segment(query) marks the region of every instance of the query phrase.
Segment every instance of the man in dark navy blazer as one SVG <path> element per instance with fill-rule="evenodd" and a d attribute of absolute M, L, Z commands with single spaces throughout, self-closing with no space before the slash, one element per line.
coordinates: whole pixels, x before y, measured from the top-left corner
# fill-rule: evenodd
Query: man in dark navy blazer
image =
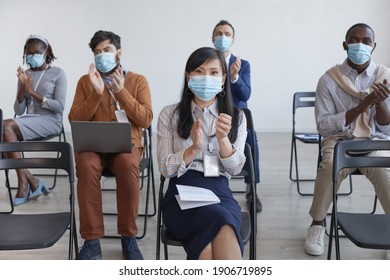
<path fill-rule="evenodd" d="M 221 20 L 214 28 L 212 38 L 215 48 L 224 53 L 228 69 L 231 90 L 233 98 L 234 104 L 241 109 L 248 108 L 247 101 L 249 100 L 251 93 L 250 70 L 250 66 L 249 62 L 233 55 L 230 50 L 235 40 L 235 31 L 232 25 L 227 20 Z M 254 136 L 255 140 L 254 146 L 255 148 L 255 174 L 256 184 L 260 182 L 259 175 L 259 152 L 256 132 Z M 262 211 L 262 205 L 258 196 L 256 197 L 257 203 L 257 212 Z M 252 146 L 252 140 L 249 130 L 246 142 Z M 245 182 L 249 183 L 249 178 L 245 177 Z M 247 199 L 249 202 L 248 192 L 247 194 Z M 247 192 L 250 190 L 247 187 Z"/>

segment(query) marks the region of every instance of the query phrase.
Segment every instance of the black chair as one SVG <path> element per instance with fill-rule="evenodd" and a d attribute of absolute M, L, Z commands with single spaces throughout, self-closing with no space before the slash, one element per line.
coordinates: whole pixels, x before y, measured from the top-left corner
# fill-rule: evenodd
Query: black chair
<path fill-rule="evenodd" d="M 36 138 L 38 139 L 26 140 L 22 140 L 26 142 L 33 141 L 33 142 L 40 141 L 49 141 L 55 138 L 58 138 L 58 142 L 67 142 L 64 127 L 62 123 L 62 127 L 60 133 L 51 135 L 46 137 Z M 53 183 L 51 187 L 49 187 L 50 190 L 54 189 L 56 185 L 58 175 L 59 176 L 65 176 L 67 175 L 58 174 L 58 170 L 56 169 L 55 169 L 53 174 L 41 173 L 35 173 L 34 176 L 40 176 L 38 177 L 47 176 L 54 176 L 53 179 Z M 15 187 L 11 187 L 12 189 L 16 189 Z M 22 153 L 23 158 L 24 157 L 24 153 Z M 57 154 L 57 158 L 59 156 L 58 152 Z M 16 117 L 16 114 L 15 113 L 14 118 Z"/>
<path fill-rule="evenodd" d="M 292 123 L 292 138 L 291 145 L 290 168 L 289 175 L 291 181 L 297 182 L 297 190 L 300 195 L 305 196 L 309 196 L 314 194 L 310 193 L 305 193 L 300 190 L 300 181 L 314 181 L 316 178 L 310 179 L 307 178 L 303 179 L 299 177 L 298 153 L 297 150 L 297 140 L 305 144 L 320 144 L 320 135 L 316 132 L 296 132 L 296 113 L 299 108 L 303 108 L 314 107 L 315 101 L 315 92 L 296 92 L 293 97 Z M 293 164 L 295 169 L 295 178 L 293 175 Z"/>
<path fill-rule="evenodd" d="M 245 244 L 250 243 L 249 260 L 256 260 L 256 246 L 257 224 L 256 201 L 253 197 L 256 197 L 255 179 L 254 172 L 253 163 L 250 146 L 246 143 L 245 150 L 246 161 L 243 169 L 250 178 L 250 193 L 252 198 L 250 204 L 250 212 L 242 212 L 242 219 L 241 234 Z M 160 185 L 158 206 L 157 223 L 156 252 L 156 260 L 160 260 L 160 252 L 161 242 L 164 246 L 164 256 L 167 261 L 168 259 L 168 246 L 182 246 L 181 242 L 173 237 L 167 230 L 162 219 L 162 209 L 164 201 L 164 189 L 165 177 L 161 175 L 160 180 Z"/>
<path fill-rule="evenodd" d="M 63 124 L 62 127 L 60 134 L 55 134 L 47 137 L 43 137 L 38 139 L 30 140 L 33 141 L 48 141 L 58 137 L 58 142 L 67 142 L 65 132 Z M 55 168 L 54 173 L 55 174 L 37 173 L 33 174 L 36 176 L 53 176 L 53 183 L 51 187 L 49 187 L 50 190 L 54 189 L 56 185 L 58 176 L 65 176 L 67 175 L 58 174 L 58 170 L 56 169 Z M 59 156 L 58 152 L 57 154 L 57 158 Z"/>
<path fill-rule="evenodd" d="M 314 192 L 302 192 L 300 188 L 300 182 L 315 181 L 315 178 L 305 178 L 303 179 L 299 177 L 298 152 L 297 145 L 297 140 L 305 144 L 318 144 L 318 149 L 317 168 L 321 161 L 321 144 L 322 136 L 317 132 L 296 132 L 296 115 L 299 108 L 314 108 L 315 104 L 315 92 L 296 92 L 293 97 L 292 138 L 291 145 L 290 166 L 289 175 L 291 181 L 296 182 L 297 186 L 297 192 L 302 196 L 312 196 Z M 341 193 L 340 195 L 348 195 L 352 193 L 352 178 L 353 177 L 349 176 L 349 191 Z M 293 169 L 295 169 L 295 178 L 293 175 Z M 355 173 L 359 175 L 359 172 Z"/>
<path fill-rule="evenodd" d="M 144 212 L 137 215 L 144 217 L 143 230 L 141 234 L 137 236 L 137 239 L 140 239 L 144 237 L 146 233 L 147 227 L 148 218 L 156 215 L 157 206 L 156 205 L 156 197 L 154 175 L 154 170 L 152 152 L 152 127 L 151 124 L 148 128 L 143 130 L 143 139 L 144 151 L 143 156 L 140 163 L 140 173 L 141 184 L 140 189 L 142 190 L 144 186 L 144 182 L 146 178 L 146 194 Z M 103 177 L 112 178 L 116 176 L 108 170 L 104 170 L 102 175 Z M 150 191 L 152 192 L 152 202 L 153 208 L 152 213 L 149 213 Z M 112 212 L 104 211 L 102 215 L 113 216 L 117 216 L 117 212 Z M 106 187 L 101 190 L 107 192 L 115 192 L 117 188 L 108 188 Z M 120 235 L 105 235 L 104 238 L 120 238 Z"/>
<path fill-rule="evenodd" d="M 255 155 L 255 146 L 254 148 L 255 142 L 255 132 L 253 120 L 252 115 L 250 109 L 246 108 L 242 109 L 242 110 L 244 113 L 246 118 L 247 124 L 247 129 L 251 134 L 251 141 L 252 145 L 250 145 L 250 147 L 252 155 L 253 160 L 254 170 L 256 170 L 256 166 L 258 163 L 256 162 Z M 245 175 L 245 171 L 243 171 L 238 174 L 231 177 L 233 179 L 243 179 Z M 233 193 L 246 193 L 246 190 L 234 190 Z"/>
<path fill-rule="evenodd" d="M 5 186 L 6 186 L 10 204 L 10 210 L 0 212 L 0 214 L 9 214 L 13 212 L 14 210 L 13 200 L 12 198 L 11 187 L 9 183 L 8 170 L 4 170 L 5 172 L 6 181 Z M 0 143 L 4 142 L 3 141 L 3 114 L 1 108 L 0 110 Z M 0 159 L 3 159 L 3 155 L 4 154 L 0 153 Z"/>
<path fill-rule="evenodd" d="M 368 156 L 362 152 L 376 151 L 380 150 L 390 152 L 390 141 L 379 141 L 365 140 L 363 141 L 340 141 L 335 147 L 333 169 L 333 202 L 328 251 L 328 259 L 331 259 L 332 253 L 332 248 L 333 236 L 335 240 L 336 259 L 340 259 L 339 230 L 343 232 L 347 238 L 351 240 L 357 247 L 376 249 L 390 249 L 390 214 L 353 213 L 349 212 L 338 212 L 338 203 L 337 184 L 339 177 L 339 172 L 346 168 L 390 168 L 390 156 Z"/>
<path fill-rule="evenodd" d="M 339 196 L 346 196 L 352 194 L 353 190 L 353 186 L 352 175 L 363 175 L 360 171 L 359 169 L 358 169 L 353 172 L 354 173 L 349 174 L 349 188 L 347 191 L 338 193 Z M 373 206 L 373 210 L 370 212 L 371 214 L 375 213 L 377 204 L 377 197 L 375 194 Z M 321 140 L 319 143 L 319 149 L 318 164 L 322 161 L 321 150 Z M 328 215 L 331 215 L 331 213 L 328 213 Z M 321 136 L 320 138 L 322 138 Z"/>
<path fill-rule="evenodd" d="M 0 170 L 19 169 L 27 168 L 32 169 L 36 168 L 59 169 L 63 170 L 68 174 L 69 180 L 69 196 L 67 196 L 65 205 L 69 202 L 69 207 L 68 211 L 62 212 L 51 211 L 43 213 L 25 214 L 0 214 L 0 250 L 18 250 L 47 248 L 53 246 L 69 229 L 69 236 L 68 259 L 72 259 L 75 254 L 76 259 L 78 255 L 78 249 L 77 234 L 74 207 L 74 170 L 73 149 L 69 143 L 59 142 L 14 142 L 12 143 L 0 143 L 0 153 L 17 152 L 28 152 L 32 155 L 28 158 L 5 158 L 0 159 Z M 56 158 L 45 156 L 46 152 L 55 152 L 61 155 Z"/>

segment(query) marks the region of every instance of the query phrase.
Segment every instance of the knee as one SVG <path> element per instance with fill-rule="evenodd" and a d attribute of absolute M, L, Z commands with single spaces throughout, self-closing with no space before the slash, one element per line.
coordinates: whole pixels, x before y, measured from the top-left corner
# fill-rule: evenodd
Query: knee
<path fill-rule="evenodd" d="M 138 178 L 140 171 L 140 163 L 138 158 L 134 157 L 124 154 L 119 154 L 116 159 L 113 168 L 115 174 L 124 174 L 133 175 L 137 177 Z"/>
<path fill-rule="evenodd" d="M 100 158 L 96 155 L 96 156 L 92 153 L 81 153 L 77 155 L 76 160 L 76 170 L 78 178 L 80 176 L 78 175 L 88 176 L 88 174 L 101 174 L 102 172 L 102 167 L 100 162 Z"/>
<path fill-rule="evenodd" d="M 16 132 L 17 124 L 12 120 L 8 119 L 3 121 L 3 126 L 4 142 L 13 142 L 17 141 L 17 136 Z"/>
<path fill-rule="evenodd" d="M 390 169 L 388 168 L 368 168 L 365 170 L 365 174 L 368 179 L 376 186 L 381 186 L 383 185 L 385 190 L 390 192 L 390 191 L 387 187 L 390 181 Z"/>
<path fill-rule="evenodd" d="M 320 162 L 319 166 L 319 170 L 322 170 L 322 172 L 328 172 L 332 173 L 333 169 L 333 159 L 326 158 L 322 158 L 324 159 Z"/>
<path fill-rule="evenodd" d="M 115 171 L 119 173 L 126 173 L 133 174 L 137 176 L 139 175 L 140 171 L 140 169 L 139 162 L 138 162 L 129 161 L 121 165 L 115 166 Z"/>

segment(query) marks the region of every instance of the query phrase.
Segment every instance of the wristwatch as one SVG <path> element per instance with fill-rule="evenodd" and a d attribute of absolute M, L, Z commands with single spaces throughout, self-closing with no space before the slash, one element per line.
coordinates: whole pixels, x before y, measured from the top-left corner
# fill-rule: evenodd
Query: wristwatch
<path fill-rule="evenodd" d="M 47 100 L 47 99 L 44 95 L 43 97 L 43 101 L 42 99 L 41 105 L 44 105 Z"/>

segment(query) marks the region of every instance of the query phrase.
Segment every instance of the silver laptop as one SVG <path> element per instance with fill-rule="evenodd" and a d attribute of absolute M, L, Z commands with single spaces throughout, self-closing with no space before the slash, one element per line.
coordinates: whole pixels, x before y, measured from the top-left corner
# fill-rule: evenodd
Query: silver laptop
<path fill-rule="evenodd" d="M 70 121 L 73 141 L 73 147 L 75 152 L 87 152 L 110 153 L 121 153 L 126 152 L 130 153 L 132 151 L 133 147 L 131 136 L 131 123 L 106 122 L 86 121 Z"/>

